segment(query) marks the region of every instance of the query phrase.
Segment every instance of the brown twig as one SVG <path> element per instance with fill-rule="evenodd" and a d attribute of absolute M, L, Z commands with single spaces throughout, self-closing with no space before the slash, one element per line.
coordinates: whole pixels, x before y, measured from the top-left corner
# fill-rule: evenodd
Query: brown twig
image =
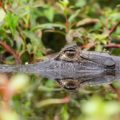
<path fill-rule="evenodd" d="M 108 48 L 120 48 L 120 44 L 113 44 L 111 43 L 105 46 L 103 47 Z"/>
<path fill-rule="evenodd" d="M 112 40 L 111 34 L 116 31 L 117 27 L 120 25 L 120 21 L 118 21 L 110 30 L 108 36 L 109 40 L 108 45 L 104 46 L 106 48 L 120 48 L 120 44 L 115 44 L 111 43 L 111 38 Z"/>
<path fill-rule="evenodd" d="M 19 55 L 19 54 L 14 51 L 14 49 L 13 49 L 8 45 L 4 42 L 2 41 L 0 41 L 0 45 L 4 47 L 6 51 L 13 55 L 17 64 L 20 64 L 21 62 Z"/>
<path fill-rule="evenodd" d="M 7 12 L 7 11 L 3 4 L 3 2 L 4 1 L 0 0 L 0 6 L 5 12 L 6 14 Z"/>
<path fill-rule="evenodd" d="M 111 36 L 111 35 L 117 28 L 120 24 L 120 21 L 118 21 L 111 29 L 109 32 L 109 36 Z"/>
<path fill-rule="evenodd" d="M 111 84 L 110 83 L 110 87 L 111 87 L 113 92 L 117 94 L 117 98 L 120 102 L 120 91 L 117 89 Z"/>
<path fill-rule="evenodd" d="M 83 50 L 88 50 L 93 47 L 94 47 L 96 43 L 89 42 L 91 43 L 88 43 L 82 46 L 81 48 L 85 49 Z"/>

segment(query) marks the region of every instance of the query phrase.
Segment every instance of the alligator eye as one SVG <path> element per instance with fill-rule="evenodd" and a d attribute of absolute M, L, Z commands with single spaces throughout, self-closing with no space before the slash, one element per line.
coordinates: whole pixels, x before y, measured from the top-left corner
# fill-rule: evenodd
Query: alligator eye
<path fill-rule="evenodd" d="M 56 80 L 64 89 L 69 90 L 77 90 L 77 89 L 79 86 L 79 80 L 71 79 L 64 79 L 62 80 Z"/>
<path fill-rule="evenodd" d="M 78 56 L 77 58 L 78 54 L 77 56 L 77 51 L 75 50 L 68 50 L 64 51 L 64 52 L 60 54 L 59 59 L 69 61 L 73 61 L 77 60 Z"/>
<path fill-rule="evenodd" d="M 80 53 L 81 51 L 79 46 L 74 45 L 72 46 L 63 48 L 63 50 L 61 50 L 61 52 L 57 55 L 55 59 L 58 60 L 69 61 L 67 62 L 78 61 L 80 58 Z"/>
<path fill-rule="evenodd" d="M 71 58 L 71 59 L 75 57 L 76 53 L 76 51 L 66 51 L 65 54 L 66 57 Z"/>

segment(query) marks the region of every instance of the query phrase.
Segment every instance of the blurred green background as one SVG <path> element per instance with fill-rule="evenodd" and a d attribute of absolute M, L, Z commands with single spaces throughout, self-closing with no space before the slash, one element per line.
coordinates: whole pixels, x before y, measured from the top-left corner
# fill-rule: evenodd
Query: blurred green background
<path fill-rule="evenodd" d="M 109 32 L 112 27 L 120 21 L 120 0 L 4 0 L 0 2 L 0 41 L 5 43 L 12 48 L 15 52 L 19 54 L 22 64 L 29 63 L 34 63 L 39 61 L 58 52 L 66 45 L 76 43 L 80 45 L 82 49 L 104 52 L 108 52 L 115 55 L 120 55 L 120 48 L 104 47 L 112 43 L 119 45 L 120 41 L 120 27 L 118 26 L 116 30 L 110 36 Z M 80 88 L 78 91 L 72 92 L 67 91 L 61 88 L 55 81 L 46 79 L 41 77 L 37 75 L 11 74 L 11 78 L 10 85 L 17 91 L 19 88 L 19 94 L 13 95 L 9 102 L 9 109 L 4 109 L 2 106 L 1 109 L 0 120 L 120 120 L 120 100 L 118 100 L 117 94 L 113 91 L 109 85 L 89 87 L 85 88 Z M 2 46 L 0 46 L 0 64 L 16 64 L 14 56 Z M 120 86 L 118 81 L 117 83 L 113 83 L 114 87 L 119 91 Z M 4 99 L 0 98 L 0 105 L 3 106 L 3 100 Z"/>

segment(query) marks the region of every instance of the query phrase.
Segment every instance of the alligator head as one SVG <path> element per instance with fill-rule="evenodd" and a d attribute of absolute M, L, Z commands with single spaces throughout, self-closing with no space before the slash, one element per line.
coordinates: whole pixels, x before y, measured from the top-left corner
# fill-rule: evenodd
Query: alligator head
<path fill-rule="evenodd" d="M 71 45 L 73 46 L 68 46 L 64 48 L 59 52 L 57 56 L 48 60 L 34 64 L 22 65 L 11 65 L 13 66 L 7 65 L 0 65 L 0 72 L 20 72 L 33 73 L 37 73 L 45 77 L 56 80 L 61 86 L 69 90 L 74 90 L 78 88 L 82 85 L 93 85 L 107 83 L 111 83 L 113 80 L 120 79 L 119 69 L 120 67 L 120 59 L 119 57 L 111 56 L 110 55 L 106 53 L 102 53 L 86 51 L 82 51 L 79 46 L 75 45 Z"/>
<path fill-rule="evenodd" d="M 55 79 L 60 85 L 66 89 L 70 90 L 74 90 L 78 88 L 82 85 L 94 85 L 107 83 L 111 83 L 112 81 L 120 78 L 120 75 L 116 73 L 118 72 L 116 65 L 117 65 L 115 57 L 111 57 L 110 55 L 106 53 L 90 52 L 86 51 L 82 51 L 79 46 L 75 45 L 71 45 L 73 46 L 68 46 L 64 48 L 60 51 L 58 55 L 51 59 L 43 62 L 43 63 L 38 64 L 39 69 L 38 72 L 42 75 L 46 77 L 51 79 Z M 119 60 L 120 60 L 120 59 L 116 59 Z"/>

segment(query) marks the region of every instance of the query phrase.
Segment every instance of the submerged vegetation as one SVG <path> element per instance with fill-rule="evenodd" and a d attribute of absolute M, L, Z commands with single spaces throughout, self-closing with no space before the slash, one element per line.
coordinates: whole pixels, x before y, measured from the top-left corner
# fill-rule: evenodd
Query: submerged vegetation
<path fill-rule="evenodd" d="M 34 63 L 42 60 L 48 56 L 51 56 L 65 46 L 65 45 L 77 43 L 81 48 L 81 49 L 97 51 L 108 52 L 115 55 L 120 55 L 120 0 L 52 0 L 0 0 L 0 64 L 23 64 Z M 0 74 L 0 91 L 1 95 L 0 102 L 0 120 L 68 120 L 119 120 L 120 116 L 120 91 L 119 93 L 120 86 L 119 82 L 116 82 L 111 85 L 89 87 L 85 88 L 81 88 L 77 91 L 73 92 L 69 92 L 61 88 L 55 81 L 46 79 L 34 74 L 32 75 L 20 74 L 8 73 Z"/>

